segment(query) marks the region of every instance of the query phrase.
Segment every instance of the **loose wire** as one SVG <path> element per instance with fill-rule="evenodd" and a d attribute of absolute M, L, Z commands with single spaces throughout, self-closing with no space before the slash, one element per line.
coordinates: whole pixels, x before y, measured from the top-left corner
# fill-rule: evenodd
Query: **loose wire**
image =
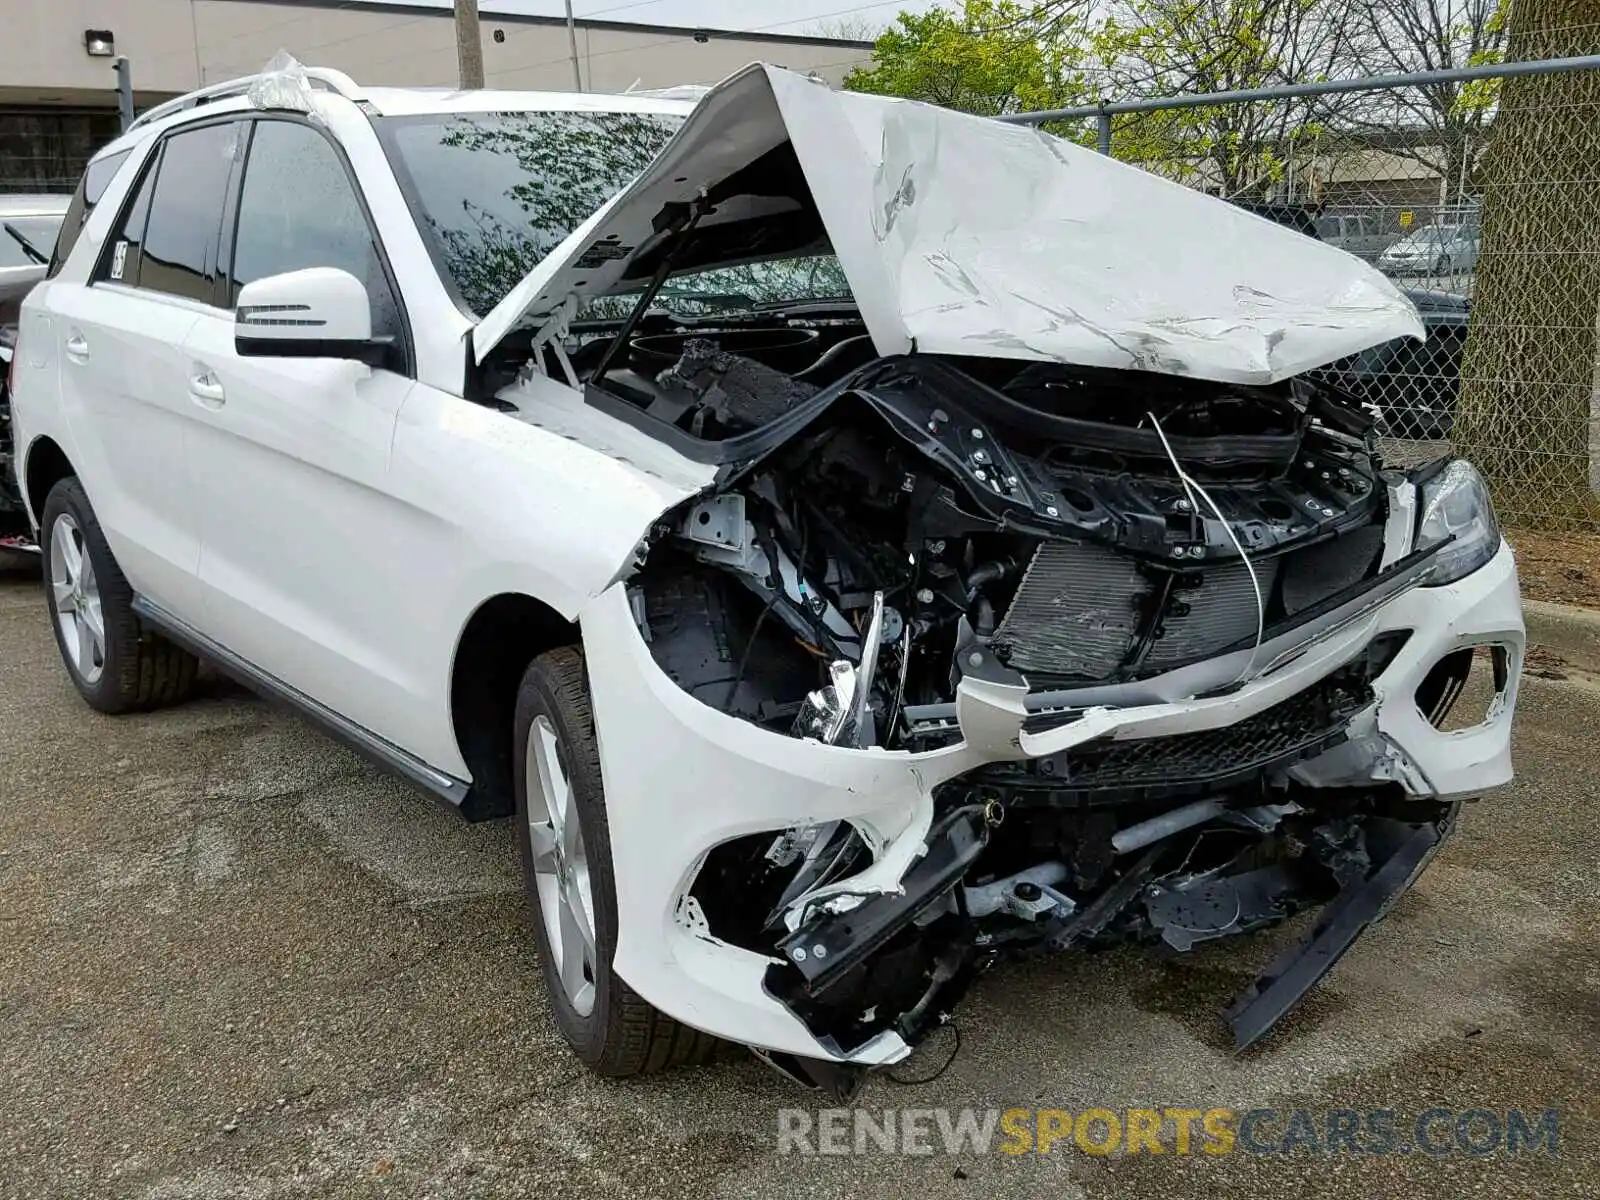
<path fill-rule="evenodd" d="M 1214 514 L 1237 551 L 1248 572 L 1257 604 L 1257 623 L 1256 640 L 1250 656 L 1235 682 L 1243 682 L 1251 673 L 1264 638 L 1264 598 L 1256 569 L 1230 524 L 1208 492 L 1184 470 L 1171 447 L 1159 421 L 1152 412 L 1146 412 L 1179 479 L 1183 485 L 1193 508 L 1199 510 L 1196 493 L 1205 500 L 1206 504 Z"/>
<path fill-rule="evenodd" d="M 901 1086 L 920 1086 L 932 1083 L 941 1077 L 954 1062 L 961 1049 L 961 1037 L 959 1028 L 953 1020 L 943 1026 L 951 1030 L 954 1040 L 949 1055 L 938 1069 L 925 1076 L 917 1078 L 907 1078 L 890 1070 L 885 1072 L 885 1077 L 891 1082 Z"/>

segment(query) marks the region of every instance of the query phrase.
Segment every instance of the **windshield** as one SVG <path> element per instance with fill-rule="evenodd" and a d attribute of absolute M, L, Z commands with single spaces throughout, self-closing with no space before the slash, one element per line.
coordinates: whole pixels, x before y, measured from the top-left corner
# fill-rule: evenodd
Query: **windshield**
<path fill-rule="evenodd" d="M 45 260 L 49 259 L 62 223 L 62 214 L 0 216 L 0 220 L 27 241 Z M 0 267 L 39 265 L 40 259 L 29 255 L 26 249 L 10 234 L 0 234 Z"/>
<path fill-rule="evenodd" d="M 652 306 L 682 317 L 751 312 L 764 308 L 834 301 L 850 303 L 853 299 L 843 269 L 833 254 L 809 254 L 774 260 L 702 269 L 670 276 L 655 295 Z M 594 298 L 578 312 L 579 321 L 621 320 L 634 307 L 643 291 L 637 290 Z"/>
<path fill-rule="evenodd" d="M 676 113 L 548 112 L 460 113 L 410 118 L 383 118 L 375 121 L 438 268 L 473 314 L 481 316 L 494 307 L 533 267 L 647 165 L 683 121 Z"/>

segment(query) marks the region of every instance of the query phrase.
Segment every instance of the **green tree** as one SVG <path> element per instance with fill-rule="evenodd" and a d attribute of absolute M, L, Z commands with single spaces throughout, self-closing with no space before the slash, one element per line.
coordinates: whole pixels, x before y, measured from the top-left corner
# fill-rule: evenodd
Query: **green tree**
<path fill-rule="evenodd" d="M 1048 6 L 1004 0 L 966 0 L 959 12 L 937 7 L 921 14 L 905 12 L 875 42 L 872 66 L 853 70 L 845 79 L 846 89 L 923 100 L 954 109 L 989 116 L 1066 106 L 1083 102 L 1090 92 L 1081 67 L 1088 54 L 1088 0 L 1073 0 Z"/>
<path fill-rule="evenodd" d="M 1366 0 L 1351 24 L 1351 64 L 1363 74 L 1395 74 L 1499 63 L 1505 59 L 1507 0 Z M 1385 148 L 1391 153 L 1417 161 L 1441 173 L 1447 197 L 1470 189 L 1474 165 L 1484 148 L 1499 89 L 1499 80 L 1482 80 L 1465 83 L 1445 83 L 1376 94 L 1347 106 L 1346 123 L 1352 128 L 1382 135 L 1400 128 L 1408 136 L 1386 139 Z"/>
<path fill-rule="evenodd" d="M 1116 0 L 1096 34 L 1096 47 L 1105 69 L 1104 92 L 1118 100 L 1225 91 L 1328 78 L 1344 61 L 1354 6 L 1339 0 Z M 1116 155 L 1226 196 L 1263 194 L 1284 173 L 1298 143 L 1317 137 L 1331 113 L 1329 102 L 1302 98 L 1237 105 L 1208 105 L 1128 115 L 1115 123 Z"/>

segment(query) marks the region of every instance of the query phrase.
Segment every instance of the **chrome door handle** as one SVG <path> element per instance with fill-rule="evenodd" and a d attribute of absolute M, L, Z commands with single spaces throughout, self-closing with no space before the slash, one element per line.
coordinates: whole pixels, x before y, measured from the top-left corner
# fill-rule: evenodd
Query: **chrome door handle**
<path fill-rule="evenodd" d="M 189 387 L 191 395 L 196 399 L 212 407 L 218 407 L 225 403 L 225 391 L 220 381 L 211 372 L 202 372 L 190 377 Z"/>
<path fill-rule="evenodd" d="M 89 346 L 85 338 L 80 333 L 72 333 L 65 341 L 64 348 L 67 356 L 75 362 L 85 362 L 89 356 Z"/>

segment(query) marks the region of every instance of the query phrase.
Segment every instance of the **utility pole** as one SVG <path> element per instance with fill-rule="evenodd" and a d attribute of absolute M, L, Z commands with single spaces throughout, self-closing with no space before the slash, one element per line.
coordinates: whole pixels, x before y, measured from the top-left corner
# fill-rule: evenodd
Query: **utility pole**
<path fill-rule="evenodd" d="M 484 88 L 485 82 L 478 8 L 477 0 L 454 0 L 454 12 L 460 86 L 463 90 Z"/>
<path fill-rule="evenodd" d="M 566 0 L 565 9 L 572 70 L 575 90 L 580 92 L 584 90 L 580 72 L 578 50 L 572 4 L 572 0 Z"/>
<path fill-rule="evenodd" d="M 113 67 L 116 75 L 121 128 L 125 133 L 134 121 L 134 111 L 130 65 L 129 60 L 125 57 L 119 56 L 114 60 Z"/>

